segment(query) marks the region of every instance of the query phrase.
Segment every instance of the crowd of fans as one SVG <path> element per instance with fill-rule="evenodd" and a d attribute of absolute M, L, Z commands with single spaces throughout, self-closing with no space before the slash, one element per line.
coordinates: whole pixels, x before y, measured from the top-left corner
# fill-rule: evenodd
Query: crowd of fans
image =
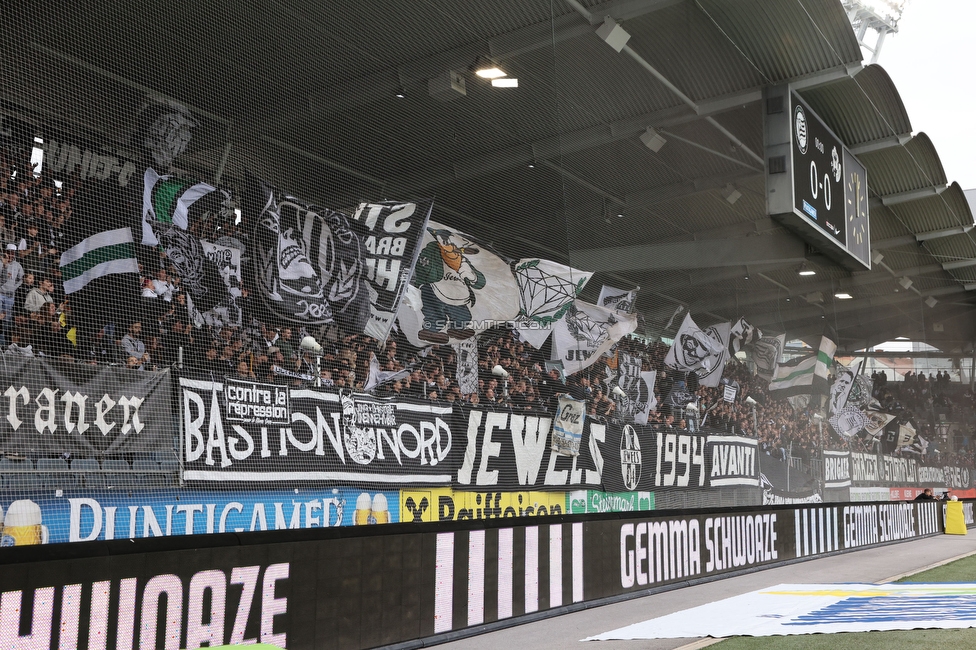
<path fill-rule="evenodd" d="M 565 378 L 547 365 L 547 354 L 519 341 L 517 334 L 507 329 L 492 330 L 479 337 L 477 392 L 463 393 L 456 374 L 456 351 L 450 346 L 416 349 L 396 330 L 384 344 L 363 335 L 347 335 L 334 329 L 315 333 L 323 349 L 320 356 L 300 346 L 307 333 L 285 323 L 263 322 L 251 308 L 248 287 L 242 286 L 236 303 L 242 315 L 240 326 L 201 323 L 191 312 L 177 272 L 163 253 L 150 248 L 140 254 L 141 306 L 126 323 L 107 323 L 81 343 L 76 326 L 80 320 L 63 294 L 58 268 L 65 225 L 72 217 L 72 197 L 84 181 L 75 176 L 57 185 L 34 175 L 30 162 L 0 152 L 0 245 L 4 251 L 0 284 L 0 344 L 8 354 L 54 357 L 76 362 L 120 364 L 138 370 L 179 365 L 186 372 L 203 372 L 255 381 L 362 391 L 368 386 L 378 395 L 445 402 L 502 406 L 523 411 L 552 411 L 561 392 L 586 400 L 589 416 L 614 418 L 618 405 L 612 392 L 618 356 L 599 360 L 584 372 Z M 766 381 L 755 376 L 734 358 L 726 366 L 721 387 L 701 387 L 693 374 L 677 373 L 665 367 L 666 345 L 629 337 L 618 343 L 617 351 L 641 358 L 642 370 L 657 370 L 655 391 L 658 407 L 649 414 L 649 424 L 693 431 L 703 428 L 757 436 L 762 451 L 778 458 L 814 459 L 822 449 L 871 450 L 875 440 L 856 437 L 843 441 L 814 417 L 815 407 L 769 398 Z M 884 373 L 873 374 L 874 394 L 882 408 L 912 422 L 930 449 L 918 451 L 931 456 L 938 448 L 943 460 L 971 467 L 973 455 L 968 436 L 947 446 L 938 415 L 966 423 L 967 431 L 974 425 L 974 395 L 951 390 L 948 372 L 931 377 L 909 373 L 901 383 L 888 382 Z M 210 236 L 226 237 L 246 247 L 247 235 L 227 219 L 209 222 Z M 695 395 L 698 409 L 693 413 L 668 399 L 673 389 Z M 725 383 L 736 387 L 738 400 L 723 401 Z M 393 377 L 373 388 L 370 373 Z M 742 401 L 747 395 L 755 400 L 754 408 Z M 499 365 L 508 377 L 492 372 Z"/>

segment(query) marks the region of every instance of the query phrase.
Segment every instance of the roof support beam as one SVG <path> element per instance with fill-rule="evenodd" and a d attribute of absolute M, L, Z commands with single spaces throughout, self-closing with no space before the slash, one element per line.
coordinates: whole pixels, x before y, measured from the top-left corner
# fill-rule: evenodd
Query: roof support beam
<path fill-rule="evenodd" d="M 968 233 L 973 229 L 973 225 L 959 226 L 943 229 L 901 236 L 877 241 L 872 244 L 872 249 L 881 249 L 892 248 L 913 243 L 921 243 L 926 241 Z"/>
<path fill-rule="evenodd" d="M 905 133 L 860 143 L 849 148 L 850 151 L 856 155 L 860 155 L 878 151 L 898 146 L 903 146 L 911 140 L 912 136 L 910 133 Z"/>
<path fill-rule="evenodd" d="M 630 246 L 570 251 L 571 262 L 574 266 L 599 272 L 618 271 L 637 269 L 689 269 L 737 266 L 765 263 L 801 263 L 805 258 L 806 247 L 803 242 L 790 233 L 783 232 L 740 240 L 743 245 L 731 245 L 728 240 L 709 240 L 649 245 Z"/>
<path fill-rule="evenodd" d="M 869 202 L 872 207 L 878 207 L 882 205 L 888 207 L 920 199 L 941 195 L 947 188 L 947 186 L 933 186 L 899 193 L 884 195 L 879 198 L 871 198 Z"/>

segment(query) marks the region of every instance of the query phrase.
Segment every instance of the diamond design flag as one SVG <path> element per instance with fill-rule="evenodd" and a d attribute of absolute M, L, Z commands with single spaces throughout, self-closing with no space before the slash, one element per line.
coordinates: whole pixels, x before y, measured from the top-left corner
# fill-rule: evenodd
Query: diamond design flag
<path fill-rule="evenodd" d="M 565 316 L 552 325 L 553 334 L 552 351 L 555 359 L 561 360 L 566 375 L 571 375 L 590 366 L 622 338 L 636 329 L 637 319 L 635 315 L 618 313 L 577 299 L 572 303 Z"/>
<path fill-rule="evenodd" d="M 597 305 L 623 313 L 634 313 L 636 306 L 636 296 L 637 290 L 625 290 L 603 285 L 597 301 Z"/>
<path fill-rule="evenodd" d="M 503 322 L 515 321 L 519 313 L 520 294 L 518 285 L 508 263 L 472 237 L 439 223 L 430 222 L 425 233 L 411 283 L 420 292 L 401 302 L 397 317 L 400 328 L 412 345 L 419 347 L 460 341 Z"/>
<path fill-rule="evenodd" d="M 552 324 L 564 316 L 570 305 L 592 276 L 593 272 L 585 272 L 557 263 L 540 259 L 522 259 L 515 265 L 514 274 L 519 286 L 520 306 L 517 322 L 521 339 L 537 349 L 541 347 L 550 334 Z"/>
<path fill-rule="evenodd" d="M 728 343 L 731 327 L 729 323 L 722 323 L 711 326 L 703 330 L 696 325 L 690 314 L 686 315 L 676 334 L 674 341 L 665 358 L 665 365 L 683 372 L 694 372 L 699 378 L 700 386 L 718 387 L 722 372 L 728 359 Z"/>

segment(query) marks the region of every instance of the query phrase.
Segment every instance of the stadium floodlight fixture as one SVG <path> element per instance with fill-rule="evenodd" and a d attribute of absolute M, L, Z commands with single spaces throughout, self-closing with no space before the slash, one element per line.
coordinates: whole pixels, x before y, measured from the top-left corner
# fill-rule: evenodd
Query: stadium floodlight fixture
<path fill-rule="evenodd" d="M 497 63 L 488 58 L 480 55 L 472 68 L 476 75 L 485 79 L 495 79 L 507 76 L 507 73 L 500 68 Z"/>
<path fill-rule="evenodd" d="M 910 289 L 913 285 L 913 281 L 906 276 L 899 279 L 898 282 L 901 287 L 906 290 Z"/>
<path fill-rule="evenodd" d="M 493 87 L 506 88 L 513 88 L 518 87 L 518 79 L 511 77 L 502 77 L 490 80 Z"/>
<path fill-rule="evenodd" d="M 803 262 L 797 270 L 797 274 L 801 276 L 811 276 L 816 275 L 816 270 L 808 266 L 806 262 Z"/>
<path fill-rule="evenodd" d="M 844 300 L 848 300 L 853 298 L 854 297 L 850 294 L 846 292 L 839 292 L 834 294 L 834 297 L 838 299 Z"/>
<path fill-rule="evenodd" d="M 659 152 L 662 147 L 667 143 L 666 139 L 652 127 L 647 127 L 646 131 L 640 136 L 642 143 L 649 149 L 655 153 Z"/>

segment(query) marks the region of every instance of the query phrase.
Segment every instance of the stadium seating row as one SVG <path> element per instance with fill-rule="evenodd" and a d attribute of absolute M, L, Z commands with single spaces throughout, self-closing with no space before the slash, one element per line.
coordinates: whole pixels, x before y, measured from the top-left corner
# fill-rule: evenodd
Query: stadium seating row
<path fill-rule="evenodd" d="M 179 474 L 179 462 L 172 452 L 161 452 L 157 455 L 136 459 L 131 463 L 122 459 L 107 459 L 102 461 L 92 458 L 73 459 L 69 462 L 59 458 L 38 459 L 36 463 L 28 459 L 16 460 L 9 458 L 0 459 L 0 487 L 10 490 L 47 490 L 89 488 L 105 489 L 116 488 L 130 489 L 139 487 L 150 488 L 176 485 Z"/>

